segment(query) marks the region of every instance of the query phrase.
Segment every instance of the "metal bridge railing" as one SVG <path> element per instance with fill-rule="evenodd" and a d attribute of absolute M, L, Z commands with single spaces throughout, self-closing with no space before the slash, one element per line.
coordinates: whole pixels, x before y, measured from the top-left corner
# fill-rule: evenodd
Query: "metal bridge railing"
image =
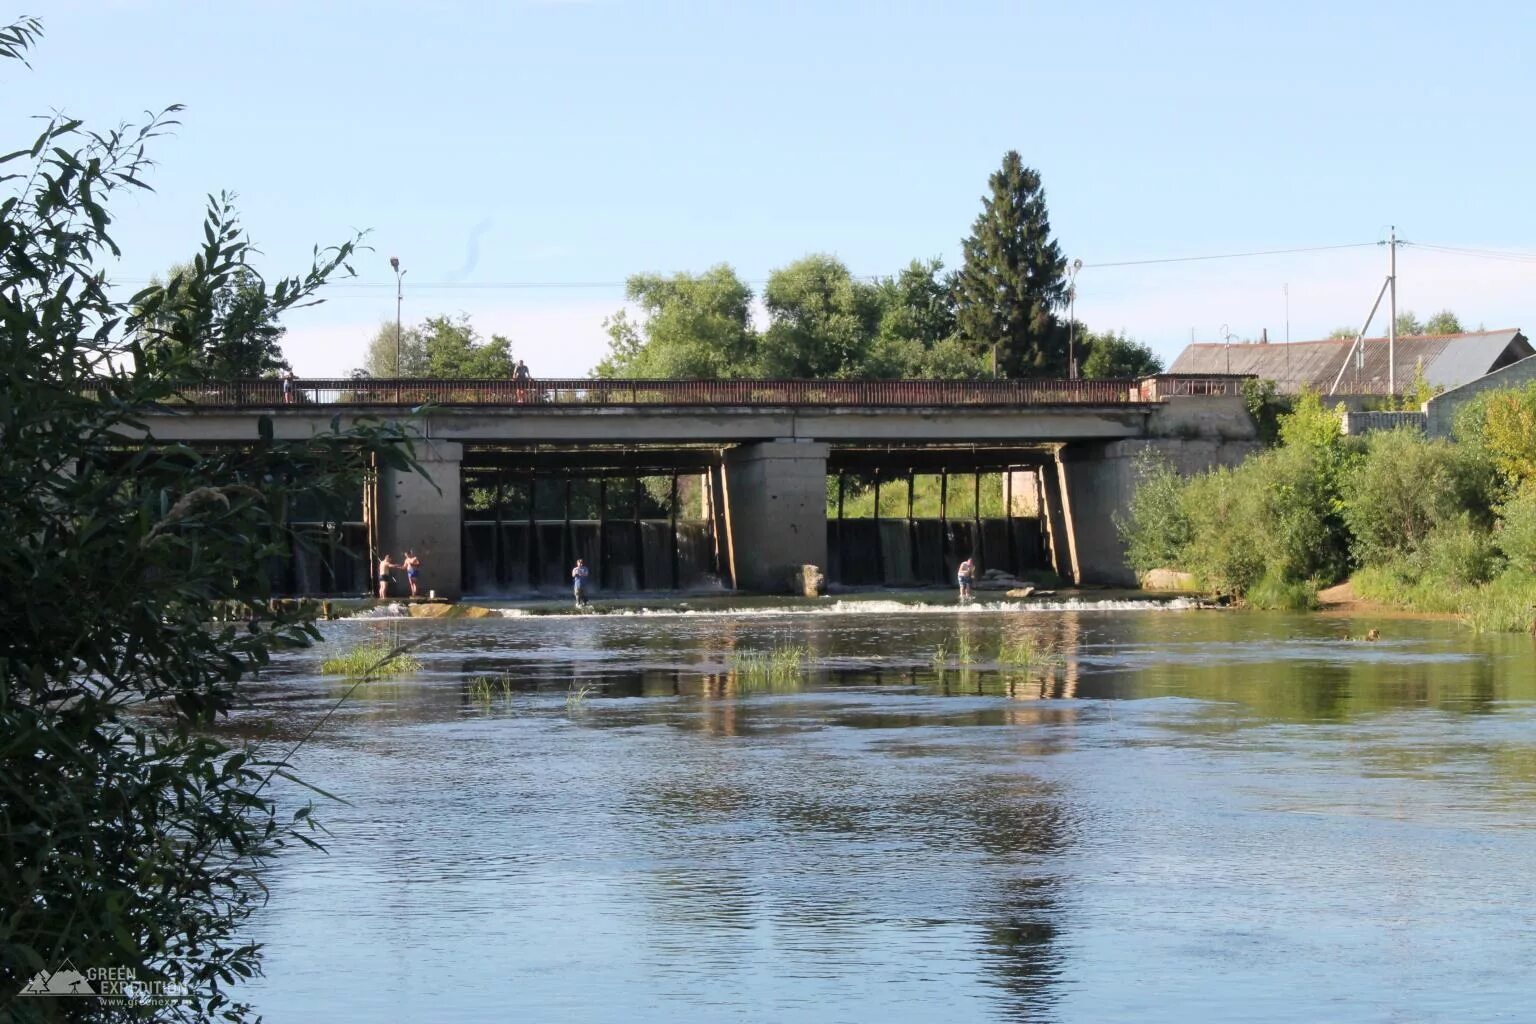
<path fill-rule="evenodd" d="M 1242 377 L 1200 377 L 1165 375 L 1140 379 L 896 380 L 648 380 L 538 379 L 534 381 L 418 379 L 248 379 L 194 386 L 181 391 L 182 401 L 191 406 L 220 408 L 279 407 L 286 405 L 325 406 L 645 406 L 955 407 L 1078 404 L 1105 405 L 1162 401 L 1172 395 L 1240 394 Z"/>

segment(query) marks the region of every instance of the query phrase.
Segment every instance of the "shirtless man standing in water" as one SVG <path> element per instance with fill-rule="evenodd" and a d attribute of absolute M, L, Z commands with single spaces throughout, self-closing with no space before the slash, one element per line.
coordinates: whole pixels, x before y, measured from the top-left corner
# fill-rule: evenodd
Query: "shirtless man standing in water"
<path fill-rule="evenodd" d="M 418 577 L 421 564 L 421 560 L 411 552 L 407 550 L 403 561 L 400 566 L 406 570 L 410 590 L 410 594 L 413 598 L 418 596 Z"/>
<path fill-rule="evenodd" d="M 392 562 L 386 553 L 378 564 L 378 599 L 387 599 L 387 590 L 390 578 L 389 573 L 391 569 L 402 567 Z"/>

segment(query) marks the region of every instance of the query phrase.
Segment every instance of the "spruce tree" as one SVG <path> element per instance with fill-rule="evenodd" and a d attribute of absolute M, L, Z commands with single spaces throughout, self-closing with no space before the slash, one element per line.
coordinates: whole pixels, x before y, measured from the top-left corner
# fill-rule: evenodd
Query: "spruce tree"
<path fill-rule="evenodd" d="M 989 177 L 991 194 L 983 199 L 983 208 L 963 246 L 964 264 L 953 280 L 957 321 L 961 335 L 979 354 L 991 357 L 995 373 L 1003 377 L 1067 375 L 1066 332 L 1059 327 L 1055 314 L 1065 300 L 1065 259 L 1051 236 L 1045 198 L 1038 172 L 1024 165 L 1017 151 L 1008 151 L 999 170 Z"/>

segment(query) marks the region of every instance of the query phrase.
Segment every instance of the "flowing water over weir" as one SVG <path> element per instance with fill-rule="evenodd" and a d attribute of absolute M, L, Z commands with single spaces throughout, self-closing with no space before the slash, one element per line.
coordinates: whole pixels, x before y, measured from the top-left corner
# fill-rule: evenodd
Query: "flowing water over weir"
<path fill-rule="evenodd" d="M 326 623 L 323 648 L 284 656 L 259 683 L 258 703 L 229 728 L 285 746 L 337 709 L 297 758 L 300 775 L 348 802 L 320 801 L 328 854 L 285 853 L 262 874 L 272 895 L 251 936 L 268 944 L 267 976 L 241 990 L 272 1021 L 1112 1021 L 1496 1021 L 1526 1017 L 1536 898 L 1528 882 L 1536 833 L 1536 649 L 1528 636 L 1478 637 L 1455 623 L 1195 611 L 1187 601 L 1131 602 L 1083 595 L 1038 602 L 919 603 L 913 596 L 746 602 L 697 599 L 576 616 L 507 608 L 507 617 L 452 621 L 364 619 Z M 418 672 L 358 687 L 316 674 L 322 655 L 379 635 L 417 643 Z M 280 792 L 289 808 L 314 795 L 292 786 Z M 1351 641 L 1377 626 L 1380 642 Z"/>

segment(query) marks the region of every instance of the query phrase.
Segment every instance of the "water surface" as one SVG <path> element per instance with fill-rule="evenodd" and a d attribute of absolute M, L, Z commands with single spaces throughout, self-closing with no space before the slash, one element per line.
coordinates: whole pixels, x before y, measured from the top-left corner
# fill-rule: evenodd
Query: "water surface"
<path fill-rule="evenodd" d="M 267 977 L 244 991 L 272 1021 L 1334 1021 L 1528 1020 L 1536 932 L 1536 655 L 1531 637 L 1480 637 L 1454 623 L 1161 610 L 918 608 L 865 600 L 823 611 L 522 617 L 456 622 L 345 621 L 325 627 L 336 646 L 382 631 L 422 641 L 420 672 L 355 691 L 299 756 L 304 776 L 350 803 L 321 803 L 329 854 L 286 854 L 269 871 L 272 900 L 255 927 L 267 947 Z M 279 740 L 298 736 L 335 705 L 346 684 L 317 675 L 319 650 L 290 658 L 262 683 L 262 705 L 237 726 Z M 780 679 L 742 670 L 741 651 L 803 650 L 803 671 Z M 998 664 L 1004 645 L 1035 650 L 1029 664 Z M 1379 643 L 1346 640 L 1375 624 Z"/>

